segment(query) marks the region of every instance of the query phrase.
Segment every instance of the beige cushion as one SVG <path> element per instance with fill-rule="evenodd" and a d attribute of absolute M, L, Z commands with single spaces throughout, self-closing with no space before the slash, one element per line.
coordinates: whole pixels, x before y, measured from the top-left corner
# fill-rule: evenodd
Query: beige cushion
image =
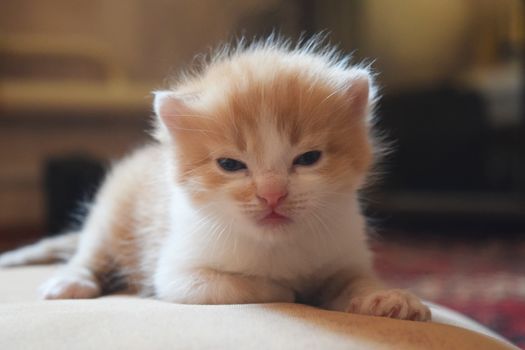
<path fill-rule="evenodd" d="M 37 301 L 35 287 L 52 274 L 56 267 L 43 267 L 0 269 L 0 349 L 339 349 L 509 349 L 513 347 L 491 337 L 465 329 L 443 324 L 402 321 L 327 311 L 296 304 L 266 304 L 213 306 L 205 305 L 181 305 L 127 296 L 112 296 L 91 300 Z M 486 331 L 483 327 L 438 307 L 432 306 L 434 313 L 445 322 L 451 321 L 481 331 Z"/>

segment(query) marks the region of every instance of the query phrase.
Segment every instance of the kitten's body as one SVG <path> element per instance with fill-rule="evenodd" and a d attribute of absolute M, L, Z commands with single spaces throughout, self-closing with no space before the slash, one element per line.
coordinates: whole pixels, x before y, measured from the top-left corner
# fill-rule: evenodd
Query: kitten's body
<path fill-rule="evenodd" d="M 132 154 L 113 169 L 99 193 L 84 226 L 78 250 L 63 271 L 43 286 L 42 293 L 45 298 L 72 298 L 97 297 L 107 285 L 106 276 L 118 276 L 131 290 L 167 301 L 198 304 L 207 303 L 289 302 L 301 300 L 332 309 L 426 321 L 430 315 L 428 309 L 408 292 L 383 290 L 373 276 L 370 254 L 366 244 L 365 225 L 357 200 L 357 191 L 362 185 L 373 161 L 374 143 L 370 133 L 370 110 L 374 97 L 368 70 L 348 65 L 331 51 L 316 49 L 312 43 L 302 48 L 290 50 L 283 44 L 268 42 L 217 56 L 203 71 L 187 78 L 170 90 L 157 93 L 155 107 L 158 120 L 155 130 L 156 141 Z M 5 255 L 0 262 L 8 265 L 10 261 L 23 261 L 23 250 Z"/>

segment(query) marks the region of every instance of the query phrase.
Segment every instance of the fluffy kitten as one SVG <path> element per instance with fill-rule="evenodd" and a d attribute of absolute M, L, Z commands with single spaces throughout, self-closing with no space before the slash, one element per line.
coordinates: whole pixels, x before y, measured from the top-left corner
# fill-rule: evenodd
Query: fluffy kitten
<path fill-rule="evenodd" d="M 374 276 L 365 233 L 365 221 L 360 211 L 357 192 L 363 185 L 374 158 L 374 142 L 371 136 L 371 110 L 375 96 L 370 72 L 366 68 L 352 66 L 332 49 L 321 47 L 313 41 L 296 48 L 273 40 L 221 51 L 197 72 L 187 75 L 169 90 L 155 92 L 154 110 L 157 117 L 154 133 L 155 141 L 131 154 L 114 167 L 98 194 L 79 238 L 77 250 L 64 268 L 40 289 L 45 299 L 96 298 L 110 286 L 109 277 L 118 277 L 134 292 L 171 302 L 197 304 L 219 304 L 303 301 L 329 309 L 403 319 L 430 320 L 430 310 L 407 291 L 384 289 Z M 59 245 L 76 246 L 75 236 L 65 236 L 6 254 L 0 260 L 3 265 L 42 261 L 65 252 Z"/>

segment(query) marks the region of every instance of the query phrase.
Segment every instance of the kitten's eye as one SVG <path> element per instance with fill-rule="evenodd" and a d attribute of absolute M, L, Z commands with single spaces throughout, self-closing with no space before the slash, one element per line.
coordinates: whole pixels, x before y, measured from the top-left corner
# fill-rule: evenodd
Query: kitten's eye
<path fill-rule="evenodd" d="M 248 168 L 245 164 L 237 160 L 229 158 L 220 158 L 216 160 L 218 161 L 217 162 L 220 167 L 226 171 L 230 172 L 234 172 L 240 170 Z"/>
<path fill-rule="evenodd" d="M 296 165 L 307 166 L 315 164 L 320 159 L 321 155 L 321 151 L 309 151 L 299 156 L 294 159 L 293 164 Z"/>

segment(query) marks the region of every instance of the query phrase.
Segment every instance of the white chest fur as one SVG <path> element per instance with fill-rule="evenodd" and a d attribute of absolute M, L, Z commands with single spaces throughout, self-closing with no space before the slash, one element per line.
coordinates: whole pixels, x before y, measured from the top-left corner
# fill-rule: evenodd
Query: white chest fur
<path fill-rule="evenodd" d="M 314 278 L 320 278 L 341 269 L 359 270 L 369 268 L 370 260 L 364 232 L 364 222 L 355 201 L 350 201 L 340 212 L 341 221 L 329 224 L 321 229 L 304 226 L 299 223 L 294 223 L 294 229 L 279 233 L 287 236 L 270 239 L 263 237 L 258 238 L 245 230 L 253 229 L 246 225 L 235 225 L 234 221 L 223 223 L 216 219 L 204 218 L 201 210 L 195 210 L 181 200 L 181 196 L 177 196 L 178 200 L 174 203 L 172 229 L 160 253 L 159 266 L 169 266 L 175 274 L 181 269 L 207 268 L 231 273 L 263 277 L 293 285 L 299 289 L 307 281 Z"/>

